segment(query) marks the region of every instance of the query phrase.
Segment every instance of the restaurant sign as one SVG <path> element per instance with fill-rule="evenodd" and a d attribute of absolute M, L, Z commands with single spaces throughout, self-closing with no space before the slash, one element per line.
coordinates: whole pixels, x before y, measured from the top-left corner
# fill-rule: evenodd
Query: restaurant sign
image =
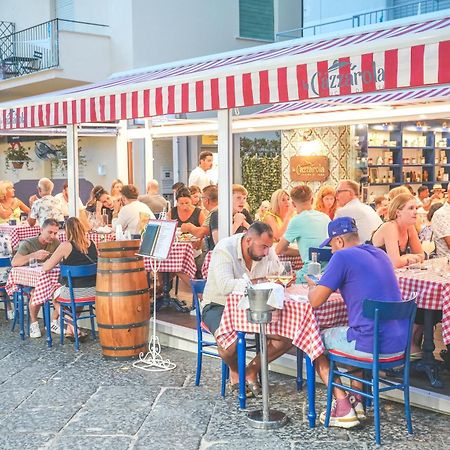
<path fill-rule="evenodd" d="M 329 158 L 326 156 L 293 156 L 290 160 L 290 177 L 292 181 L 300 181 L 304 182 L 311 181 L 326 181 L 329 177 L 330 173 L 329 168 Z"/>

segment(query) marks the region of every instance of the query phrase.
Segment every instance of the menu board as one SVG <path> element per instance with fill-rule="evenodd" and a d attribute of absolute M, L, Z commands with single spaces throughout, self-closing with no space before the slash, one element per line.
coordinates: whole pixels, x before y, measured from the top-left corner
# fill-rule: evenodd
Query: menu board
<path fill-rule="evenodd" d="M 162 260 L 167 259 L 175 237 L 177 225 L 177 221 L 165 220 L 149 220 L 142 237 L 141 244 L 138 255 L 142 256 L 146 256 Z"/>

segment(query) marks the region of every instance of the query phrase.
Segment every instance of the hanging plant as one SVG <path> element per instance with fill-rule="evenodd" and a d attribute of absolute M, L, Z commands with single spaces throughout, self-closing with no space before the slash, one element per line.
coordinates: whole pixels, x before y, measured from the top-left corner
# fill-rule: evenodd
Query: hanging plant
<path fill-rule="evenodd" d="M 20 169 L 25 165 L 28 170 L 33 170 L 30 166 L 31 159 L 28 153 L 30 149 L 25 148 L 20 142 L 11 142 L 5 152 L 6 163 L 5 164 L 7 170 L 11 169 L 11 165 L 13 170 Z"/>
<path fill-rule="evenodd" d="M 55 170 L 63 171 L 67 171 L 67 145 L 65 141 L 60 144 L 54 145 L 56 149 L 56 158 L 52 159 L 52 164 Z M 86 159 L 82 152 L 82 148 L 80 144 L 78 147 L 78 164 L 83 167 L 87 165 Z"/>

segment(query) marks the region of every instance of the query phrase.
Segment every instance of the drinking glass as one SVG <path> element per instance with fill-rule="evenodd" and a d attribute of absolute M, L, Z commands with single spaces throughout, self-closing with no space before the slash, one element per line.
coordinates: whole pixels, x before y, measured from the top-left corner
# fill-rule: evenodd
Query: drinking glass
<path fill-rule="evenodd" d="M 38 267 L 38 262 L 36 258 L 30 258 L 29 262 L 29 266 L 30 268 L 34 268 Z"/>
<path fill-rule="evenodd" d="M 435 251 L 435 242 L 431 240 L 423 240 L 421 244 L 427 260 L 428 259 L 429 259 L 433 251 Z"/>
<path fill-rule="evenodd" d="M 293 278 L 293 272 L 292 265 L 290 261 L 282 261 L 281 264 L 281 268 L 279 272 L 278 279 L 278 281 L 282 283 L 285 289 L 286 289 L 289 283 Z"/>

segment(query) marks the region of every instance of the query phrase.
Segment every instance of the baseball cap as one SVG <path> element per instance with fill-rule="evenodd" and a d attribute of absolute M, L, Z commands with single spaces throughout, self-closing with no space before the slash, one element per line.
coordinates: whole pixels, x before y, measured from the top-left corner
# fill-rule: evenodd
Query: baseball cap
<path fill-rule="evenodd" d="M 358 232 L 355 220 L 350 217 L 340 217 L 335 219 L 328 224 L 328 237 L 325 241 L 321 243 L 319 247 L 321 248 L 330 244 L 330 242 L 334 237 L 354 232 Z"/>

